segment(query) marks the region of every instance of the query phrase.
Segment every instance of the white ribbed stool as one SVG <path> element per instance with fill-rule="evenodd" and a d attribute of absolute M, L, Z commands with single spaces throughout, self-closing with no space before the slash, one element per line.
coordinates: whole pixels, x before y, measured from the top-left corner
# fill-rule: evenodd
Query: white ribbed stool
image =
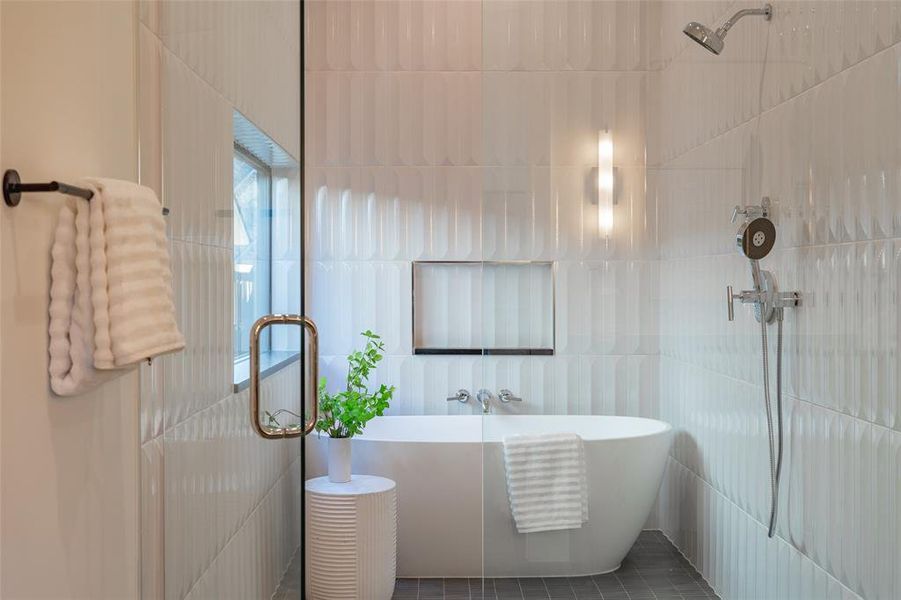
<path fill-rule="evenodd" d="M 376 476 L 354 475 L 349 483 L 331 483 L 326 476 L 306 481 L 306 593 L 311 600 L 390 600 L 394 591 L 396 569 L 396 484 L 392 480 Z"/>

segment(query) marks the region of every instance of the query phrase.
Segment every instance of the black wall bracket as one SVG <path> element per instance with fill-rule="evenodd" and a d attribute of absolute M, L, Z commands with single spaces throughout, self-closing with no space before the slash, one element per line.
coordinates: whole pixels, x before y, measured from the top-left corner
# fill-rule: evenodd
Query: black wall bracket
<path fill-rule="evenodd" d="M 56 181 L 44 183 L 22 183 L 18 171 L 11 169 L 4 171 L 2 183 L 2 193 L 6 205 L 14 207 L 19 205 L 23 193 L 36 192 L 57 192 L 68 195 L 79 197 L 90 201 L 94 195 L 91 190 Z M 169 214 L 169 208 L 163 208 L 161 213 L 165 216 Z"/>

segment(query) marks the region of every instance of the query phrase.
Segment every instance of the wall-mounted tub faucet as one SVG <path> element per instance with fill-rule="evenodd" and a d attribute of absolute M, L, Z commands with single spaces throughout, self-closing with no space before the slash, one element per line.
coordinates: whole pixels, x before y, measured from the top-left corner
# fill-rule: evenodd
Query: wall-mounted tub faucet
<path fill-rule="evenodd" d="M 486 389 L 480 389 L 477 394 L 477 399 L 482 408 L 482 414 L 489 414 L 490 410 L 490 401 L 492 396 L 491 392 Z"/>
<path fill-rule="evenodd" d="M 769 218 L 770 206 L 769 198 L 764 197 L 761 206 L 735 207 L 732 217 L 733 223 L 740 214 L 746 217 L 737 234 L 736 242 L 740 251 L 750 262 L 753 289 L 734 294 L 731 286 L 727 286 L 727 313 L 729 322 L 734 320 L 734 300 L 754 305 L 756 319 L 761 325 L 762 360 L 765 408 L 767 419 L 771 480 L 771 506 L 768 531 L 768 536 L 773 537 L 775 531 L 783 453 L 782 390 L 782 350 L 784 309 L 801 305 L 801 292 L 779 292 L 775 277 L 770 271 L 761 270 L 759 262 L 772 251 L 776 238 L 776 227 Z M 773 414 L 769 383 L 769 364 L 767 328 L 774 320 L 777 324 L 776 387 L 776 405 L 777 431 L 774 433 Z"/>
<path fill-rule="evenodd" d="M 477 393 L 476 398 L 482 409 L 483 414 L 490 414 L 490 404 L 492 397 L 492 393 L 486 389 L 480 389 Z M 516 396 L 508 389 L 501 389 L 498 393 L 498 399 L 505 404 L 512 402 L 522 402 L 522 398 Z M 472 396 L 466 389 L 459 389 L 455 395 L 446 398 L 447 402 L 457 401 L 461 403 L 467 403 Z"/>

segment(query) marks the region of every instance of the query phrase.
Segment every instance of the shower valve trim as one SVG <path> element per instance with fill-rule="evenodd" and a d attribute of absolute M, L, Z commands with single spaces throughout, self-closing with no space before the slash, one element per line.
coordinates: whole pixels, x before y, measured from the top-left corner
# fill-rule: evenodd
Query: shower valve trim
<path fill-rule="evenodd" d="M 784 308 L 801 306 L 801 292 L 779 292 L 775 277 L 771 272 L 760 268 L 759 261 L 767 256 L 775 245 L 776 227 L 769 219 L 769 198 L 764 198 L 760 206 L 737 207 L 733 213 L 733 222 L 740 213 L 745 219 L 738 231 L 736 241 L 740 253 L 749 259 L 754 289 L 733 293 L 732 286 L 727 286 L 727 309 L 729 322 L 734 320 L 734 300 L 754 305 L 756 321 L 760 322 L 762 355 L 763 386 L 767 425 L 770 462 L 771 488 L 771 502 L 767 537 L 775 536 L 783 455 L 782 380 L 782 355 Z M 768 325 L 775 321 L 777 325 L 775 408 L 771 403 L 767 331 Z"/>
<path fill-rule="evenodd" d="M 774 309 L 789 308 L 801 306 L 801 295 L 799 291 L 783 292 L 775 291 L 774 284 L 771 291 L 766 291 L 743 290 L 735 294 L 730 284 L 727 288 L 727 312 L 729 321 L 734 321 L 734 301 L 737 300 L 744 304 L 758 304 L 762 306 L 761 312 L 768 317 L 766 322 L 771 322 L 775 315 Z M 768 271 L 760 271 L 763 277 L 772 279 L 772 274 Z"/>

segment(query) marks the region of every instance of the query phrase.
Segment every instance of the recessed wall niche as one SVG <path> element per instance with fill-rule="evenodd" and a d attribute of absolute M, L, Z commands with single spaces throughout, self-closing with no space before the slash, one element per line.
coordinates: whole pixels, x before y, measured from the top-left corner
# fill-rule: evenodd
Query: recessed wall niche
<path fill-rule="evenodd" d="M 555 291 L 554 262 L 509 262 L 467 262 L 419 261 L 413 263 L 412 273 L 413 283 L 413 354 L 473 354 L 554 355 Z"/>

